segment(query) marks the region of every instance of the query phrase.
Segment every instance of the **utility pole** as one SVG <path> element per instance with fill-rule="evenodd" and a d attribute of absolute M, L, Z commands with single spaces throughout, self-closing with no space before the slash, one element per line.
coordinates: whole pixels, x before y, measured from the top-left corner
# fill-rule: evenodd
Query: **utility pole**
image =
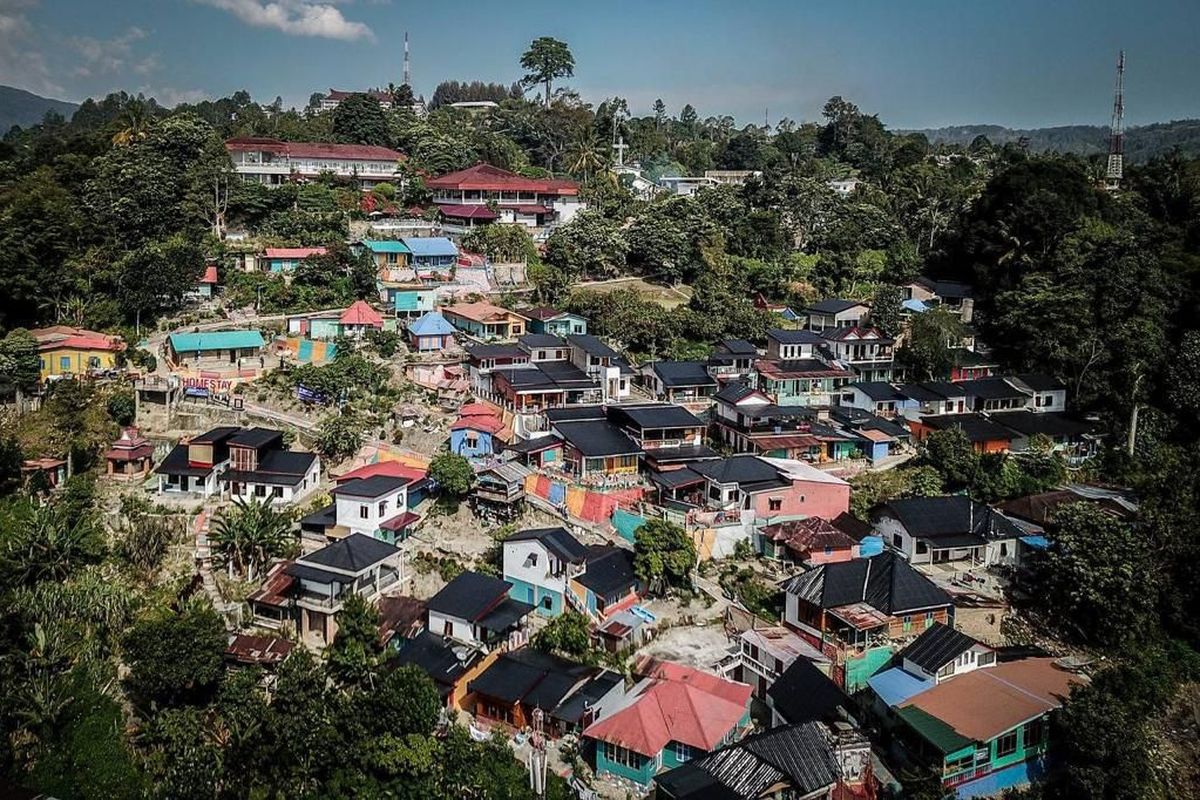
<path fill-rule="evenodd" d="M 404 35 L 403 77 L 403 84 L 411 87 L 410 57 L 409 46 L 409 38 L 407 30 Z"/>
<path fill-rule="evenodd" d="M 1123 90 L 1123 78 L 1125 67 L 1125 54 L 1123 48 L 1119 53 L 1117 68 L 1112 117 L 1110 127 L 1110 145 L 1105 178 L 1105 188 L 1112 193 L 1119 190 L 1120 183 L 1123 178 L 1123 117 L 1124 113 Z"/>

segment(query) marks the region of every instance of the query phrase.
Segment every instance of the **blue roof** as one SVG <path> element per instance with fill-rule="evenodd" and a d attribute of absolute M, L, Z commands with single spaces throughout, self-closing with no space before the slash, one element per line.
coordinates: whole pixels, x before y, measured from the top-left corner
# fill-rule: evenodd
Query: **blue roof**
<path fill-rule="evenodd" d="M 172 349 L 176 352 L 190 352 L 233 349 L 245 349 L 260 348 L 264 346 L 264 339 L 258 330 L 233 330 L 231 331 L 215 331 L 171 334 L 169 338 Z"/>
<path fill-rule="evenodd" d="M 895 707 L 913 697 L 934 686 L 934 681 L 920 678 L 898 667 L 894 667 L 877 674 L 868 679 L 868 684 L 889 707 Z"/>
<path fill-rule="evenodd" d="M 456 329 L 437 311 L 430 311 L 408 325 L 409 332 L 414 335 L 424 336 L 447 335 L 455 333 Z"/>
<path fill-rule="evenodd" d="M 922 313 L 928 310 L 928 306 L 923 301 L 916 299 L 909 299 L 902 302 L 902 306 L 904 309 L 918 313 Z"/>
<path fill-rule="evenodd" d="M 413 255 L 420 256 L 458 256 L 458 249 L 452 241 L 444 237 L 420 237 L 418 238 L 405 238 L 403 241 Z"/>
<path fill-rule="evenodd" d="M 375 253 L 409 253 L 410 251 L 403 241 L 397 240 L 364 240 L 360 243 Z"/>

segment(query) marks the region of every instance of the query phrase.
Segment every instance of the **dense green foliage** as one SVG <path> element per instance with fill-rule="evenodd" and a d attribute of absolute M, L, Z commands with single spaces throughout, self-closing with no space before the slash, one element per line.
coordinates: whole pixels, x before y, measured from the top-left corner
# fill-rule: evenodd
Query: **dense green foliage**
<path fill-rule="evenodd" d="M 660 592 L 667 588 L 689 588 L 691 573 L 696 564 L 697 555 L 693 539 L 679 526 L 661 519 L 650 519 L 636 530 L 635 539 L 634 571 L 640 581 L 651 590 Z"/>
<path fill-rule="evenodd" d="M 432 460 L 429 467 L 429 476 L 438 486 L 440 491 L 452 497 L 462 497 L 467 494 L 474 482 L 474 472 L 469 461 L 464 457 L 454 453 L 445 452 L 437 454 Z"/>

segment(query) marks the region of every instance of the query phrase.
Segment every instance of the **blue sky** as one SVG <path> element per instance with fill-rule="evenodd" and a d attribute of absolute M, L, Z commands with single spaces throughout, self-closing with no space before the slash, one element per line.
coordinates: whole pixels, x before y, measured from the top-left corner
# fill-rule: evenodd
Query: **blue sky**
<path fill-rule="evenodd" d="M 314 90 L 363 88 L 400 81 L 403 33 L 412 38 L 414 88 L 428 96 L 441 79 L 513 81 L 519 77 L 518 56 L 533 37 L 548 34 L 568 41 L 576 57 L 576 77 L 568 82 L 591 102 L 620 94 L 637 114 L 661 96 L 673 113 L 690 101 L 702 116 L 729 113 L 743 122 L 816 119 L 826 98 L 840 93 L 893 128 L 993 122 L 1015 127 L 1108 122 L 1116 51 L 1127 49 L 1127 121 L 1132 124 L 1200 116 L 1200 46 L 1200 3 L 1196 0 L 1010 0 L 1006 3 L 970 0 L 610 0 L 605 3 L 531 0 L 428 2 L 404 0 L 0 0 L 0 82 L 72 101 L 120 88 L 151 94 L 168 103 L 224 95 L 243 87 L 265 103 L 280 94 L 287 104 L 303 105 Z"/>

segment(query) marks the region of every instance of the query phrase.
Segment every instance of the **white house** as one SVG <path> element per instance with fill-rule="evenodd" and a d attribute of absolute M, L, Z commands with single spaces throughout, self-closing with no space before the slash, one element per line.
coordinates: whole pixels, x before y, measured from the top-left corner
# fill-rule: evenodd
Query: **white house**
<path fill-rule="evenodd" d="M 937 683 L 956 676 L 995 665 L 997 660 L 997 655 L 994 649 L 947 625 L 939 622 L 932 625 L 900 652 L 898 658 L 903 669 L 914 676 Z"/>
<path fill-rule="evenodd" d="M 459 574 L 427 602 L 427 631 L 475 649 L 488 650 L 522 632 L 524 619 L 533 609 L 533 605 L 510 598 L 511 583 L 476 572 L 467 571 Z"/>
<path fill-rule="evenodd" d="M 408 509 L 408 489 L 414 480 L 411 476 L 377 475 L 342 480 L 331 492 L 334 502 L 301 520 L 301 530 L 329 538 L 339 538 L 354 534 L 361 534 L 395 544 L 407 538 L 421 517 Z"/>
<path fill-rule="evenodd" d="M 510 584 L 509 597 L 535 606 L 539 614 L 551 617 L 559 616 L 571 599 L 568 585 L 571 578 L 583 571 L 588 549 L 563 527 L 522 530 L 503 541 L 503 577 Z"/>

